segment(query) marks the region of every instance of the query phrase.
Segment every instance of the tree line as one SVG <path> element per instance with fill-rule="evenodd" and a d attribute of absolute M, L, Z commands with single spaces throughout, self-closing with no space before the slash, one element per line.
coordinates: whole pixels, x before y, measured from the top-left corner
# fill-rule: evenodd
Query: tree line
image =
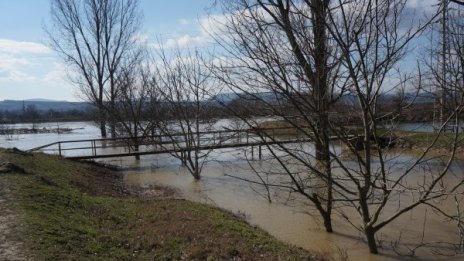
<path fill-rule="evenodd" d="M 24 109 L 20 110 L 0 110 L 0 123 L 15 123 L 30 122 L 30 123 L 58 121 L 90 121 L 94 120 L 94 113 L 91 109 L 87 110 L 74 109 L 64 110 L 53 110 L 55 109 L 41 110 L 37 109 L 35 105 L 27 105 Z"/>

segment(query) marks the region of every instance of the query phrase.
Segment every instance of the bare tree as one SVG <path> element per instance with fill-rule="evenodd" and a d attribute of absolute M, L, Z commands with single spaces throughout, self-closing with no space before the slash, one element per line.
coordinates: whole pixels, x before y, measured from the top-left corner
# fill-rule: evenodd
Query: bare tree
<path fill-rule="evenodd" d="M 214 85 L 211 76 L 204 64 L 205 60 L 198 51 L 193 52 L 182 52 L 179 48 L 168 54 L 163 50 L 159 51 L 159 60 L 157 69 L 153 78 L 154 91 L 159 95 L 162 109 L 165 115 L 157 122 L 157 127 L 161 134 L 168 139 L 164 145 L 172 149 L 171 155 L 179 159 L 185 165 L 189 172 L 196 180 L 200 179 L 203 167 L 211 150 L 203 150 L 202 147 L 209 144 L 212 138 L 203 133 L 212 130 L 214 119 L 211 118 L 211 105 L 208 98 L 215 92 Z"/>
<path fill-rule="evenodd" d="M 115 86 L 116 82 L 116 76 L 124 60 L 134 56 L 127 55 L 135 45 L 140 22 L 141 14 L 138 9 L 138 0 L 51 0 L 51 15 L 52 23 L 50 27 L 45 29 L 49 38 L 51 48 L 55 50 L 69 67 L 69 77 L 79 88 L 82 95 L 96 106 L 99 111 L 98 119 L 102 136 L 106 138 L 106 118 L 104 104 L 107 100 L 113 106 L 117 95 Z"/>
<path fill-rule="evenodd" d="M 139 56 L 138 63 L 130 66 L 124 66 L 124 69 L 118 72 L 118 76 L 115 80 L 115 85 L 118 95 L 112 104 L 106 104 L 107 113 L 114 122 L 116 126 L 115 131 L 125 137 L 129 137 L 129 141 L 127 145 L 135 151 L 138 152 L 141 145 L 148 145 L 153 143 L 153 135 L 156 131 L 156 125 L 158 117 L 158 108 L 159 104 L 157 94 L 157 92 L 153 91 L 152 74 L 150 67 L 147 63 L 147 56 L 142 55 L 138 51 L 136 56 Z M 135 155 L 136 159 L 139 160 L 141 156 Z"/>
<path fill-rule="evenodd" d="M 448 83 L 453 104 L 463 103 L 459 99 L 464 91 L 464 3 L 457 1 L 451 1 L 460 5 L 449 5 L 450 10 L 449 13 L 449 20 L 447 34 L 449 50 L 446 69 L 448 77 Z"/>
<path fill-rule="evenodd" d="M 351 143 L 346 143 L 356 160 L 352 165 L 335 156 L 335 159 L 340 169 L 338 177 L 344 180 L 343 185 L 351 193 L 338 193 L 344 198 L 348 206 L 356 210 L 361 218 L 360 222 L 355 226 L 364 233 L 371 253 L 379 253 L 375 236 L 377 232 L 404 214 L 421 205 L 427 205 L 436 210 L 441 209 L 437 201 L 442 200 L 451 194 L 460 192 L 463 180 L 450 185 L 443 181 L 450 175 L 449 169 L 459 144 L 457 134 L 450 136 L 443 135 L 443 126 L 423 149 L 420 155 L 399 168 L 394 167 L 396 163 L 391 153 L 384 149 L 380 126 L 382 118 L 379 110 L 380 96 L 391 88 L 397 88 L 406 84 L 407 79 L 398 75 L 399 70 L 394 70 L 401 64 L 411 44 L 433 20 L 414 26 L 414 21 L 406 20 L 405 12 L 406 0 L 390 0 L 386 1 L 368 0 L 345 3 L 339 0 L 340 11 L 331 16 L 331 33 L 342 53 L 342 62 L 349 74 L 349 90 L 357 99 L 353 107 L 352 114 L 359 118 L 361 131 L 358 138 L 362 149 Z M 427 170 L 422 167 L 435 159 L 432 153 L 438 139 L 447 140 L 449 155 L 442 155 L 443 167 Z M 456 120 L 459 113 L 463 108 L 461 103 L 457 103 L 447 116 L 444 123 Z M 423 179 L 412 186 L 409 182 L 418 174 Z M 394 203 L 399 204 L 393 212 L 388 212 L 387 207 Z M 407 193 L 410 199 L 399 203 L 398 199 Z M 421 88 L 421 79 L 420 74 L 415 86 Z M 387 83 L 387 78 L 396 80 L 396 84 Z M 346 215 L 347 221 L 355 223 Z M 395 137 L 390 136 L 390 141 Z"/>
<path fill-rule="evenodd" d="M 295 128 L 303 140 L 312 140 L 315 144 L 315 151 L 302 144 L 299 148 L 289 145 L 268 146 L 268 148 L 288 180 L 283 187 L 302 195 L 313 203 L 323 219 L 325 228 L 329 232 L 333 232 L 331 217 L 333 202 L 333 185 L 330 146 L 329 115 L 330 109 L 343 92 L 343 82 L 337 50 L 332 48 L 333 43 L 328 35 L 327 20 L 331 9 L 329 0 L 293 1 L 288 0 L 266 1 L 237 0 L 222 2 L 227 19 L 221 26 L 221 31 L 213 36 L 225 52 L 216 58 L 215 76 L 228 86 L 230 90 L 242 97 L 250 97 L 265 105 L 269 114 L 281 117 L 287 127 Z M 276 138 L 265 132 L 258 133 L 265 140 Z M 256 128 L 257 124 L 243 117 L 250 127 Z M 292 166 L 299 163 L 302 169 L 294 170 Z M 279 152 L 283 152 L 288 157 L 281 157 Z"/>
<path fill-rule="evenodd" d="M 399 217 L 421 205 L 428 206 L 439 212 L 440 207 L 438 201 L 445 199 L 447 195 L 461 193 L 462 180 L 450 185 L 443 181 L 450 176 L 449 170 L 459 143 L 458 135 L 445 135 L 442 128 L 424 145 L 420 155 L 399 167 L 393 152 L 387 149 L 395 143 L 397 133 L 382 128 L 385 119 L 395 120 L 410 103 L 405 102 L 405 90 L 413 85 L 420 90 L 423 85 L 420 68 L 415 76 L 403 72 L 407 54 L 413 43 L 432 22 L 437 15 L 422 21 L 415 20 L 415 15 L 405 13 L 407 0 L 315 1 L 255 1 L 237 0 L 223 4 L 227 19 L 219 34 L 215 34 L 216 42 L 222 47 L 223 53 L 217 57 L 215 76 L 235 92 L 259 99 L 273 116 L 279 116 L 286 125 L 294 127 L 297 131 L 293 134 L 301 139 L 303 143 L 291 145 L 267 145 L 275 166 L 268 175 L 284 174 L 266 184 L 303 195 L 316 207 L 323 219 L 327 231 L 332 231 L 330 217 L 333 208 L 364 234 L 371 252 L 378 253 L 376 233 Z M 426 169 L 422 167 L 436 160 L 436 147 L 444 141 L 449 151 L 439 159 L 445 163 L 438 169 Z M 402 100 L 395 103 L 395 111 L 382 110 L 382 99 L 390 92 L 396 92 Z M 462 110 L 462 102 L 458 98 L 446 117 L 446 122 L 455 121 Z M 344 145 L 339 148 L 329 141 L 330 135 Z M 266 141 L 273 137 L 257 129 L 257 133 Z M 409 201 L 399 201 L 405 194 L 414 195 Z M 359 220 L 347 213 L 353 210 L 359 214 Z M 308 140 L 315 143 L 315 151 L 306 145 Z M 247 121 L 250 127 L 256 128 L 258 123 Z M 263 98 L 263 92 L 269 92 L 274 96 Z M 419 175 L 421 182 L 409 183 Z M 343 104 L 338 99 L 346 93 Z M 400 205 L 391 212 L 392 204 Z M 346 160 L 346 155 L 355 160 Z"/>

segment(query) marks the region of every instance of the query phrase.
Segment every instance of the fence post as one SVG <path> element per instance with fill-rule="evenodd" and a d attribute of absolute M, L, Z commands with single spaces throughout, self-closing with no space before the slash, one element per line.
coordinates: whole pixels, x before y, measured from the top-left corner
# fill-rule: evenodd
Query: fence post
<path fill-rule="evenodd" d="M 58 143 L 59 154 L 60 158 L 62 156 L 61 147 L 61 142 Z"/>

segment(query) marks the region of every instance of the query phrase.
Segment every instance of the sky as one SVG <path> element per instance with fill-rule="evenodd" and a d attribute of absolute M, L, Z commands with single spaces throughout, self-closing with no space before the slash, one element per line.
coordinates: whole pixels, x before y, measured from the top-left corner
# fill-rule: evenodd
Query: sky
<path fill-rule="evenodd" d="M 67 77 L 66 67 L 54 51 L 50 50 L 46 44 L 47 40 L 43 27 L 50 24 L 49 20 L 50 4 L 49 0 L 0 0 L 0 100 L 11 99 L 18 100 L 35 99 L 39 98 L 56 100 L 81 101 L 77 88 L 70 83 Z M 214 26 L 207 17 L 211 10 L 215 10 L 214 5 L 215 0 L 140 0 L 140 6 L 144 15 L 143 28 L 139 34 L 152 43 L 160 42 L 166 47 L 178 47 L 193 46 L 198 47 L 207 43 L 210 37 L 205 30 Z M 408 0 L 408 7 L 418 12 L 425 7 L 430 7 L 437 4 L 438 0 Z"/>
<path fill-rule="evenodd" d="M 49 22 L 50 5 L 49 0 L 0 0 L 0 100 L 11 99 L 18 100 L 35 99 L 39 98 L 57 100 L 80 101 L 77 89 L 70 84 L 66 76 L 65 66 L 56 54 L 46 46 L 47 39 L 43 29 Z M 211 9 L 215 0 L 140 0 L 140 6 L 144 16 L 143 27 L 140 34 L 154 42 L 160 41 L 166 45 L 200 45 L 206 42 L 208 37 L 205 33 L 202 24 Z"/>

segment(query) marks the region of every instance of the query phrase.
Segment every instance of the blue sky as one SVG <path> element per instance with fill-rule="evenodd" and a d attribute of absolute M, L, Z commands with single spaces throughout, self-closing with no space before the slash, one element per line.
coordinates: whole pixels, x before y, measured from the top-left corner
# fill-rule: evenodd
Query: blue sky
<path fill-rule="evenodd" d="M 45 46 L 46 41 L 42 26 L 48 23 L 49 15 L 49 0 L 0 0 L 0 100 L 9 99 L 19 100 L 37 98 L 76 101 L 80 100 L 75 88 L 67 81 L 65 67 L 55 53 Z M 158 39 L 168 45 L 200 45 L 207 41 L 207 36 L 200 25 L 206 16 L 214 0 L 140 0 L 140 6 L 144 14 L 144 21 L 141 34 L 154 42 Z"/>
<path fill-rule="evenodd" d="M 26 99 L 39 98 L 74 101 L 80 100 L 77 88 L 70 84 L 66 76 L 66 68 L 56 54 L 47 47 L 43 26 L 49 23 L 49 0 L 0 0 L 0 100 L 9 99 L 22 100 Z M 211 37 L 204 30 L 217 26 L 206 18 L 215 0 L 140 0 L 140 6 L 144 14 L 144 21 L 141 36 L 153 43 L 160 41 L 167 47 L 201 46 L 207 44 Z M 408 0 L 408 7 L 415 11 L 420 12 L 424 7 L 429 8 L 436 4 L 438 0 Z"/>

